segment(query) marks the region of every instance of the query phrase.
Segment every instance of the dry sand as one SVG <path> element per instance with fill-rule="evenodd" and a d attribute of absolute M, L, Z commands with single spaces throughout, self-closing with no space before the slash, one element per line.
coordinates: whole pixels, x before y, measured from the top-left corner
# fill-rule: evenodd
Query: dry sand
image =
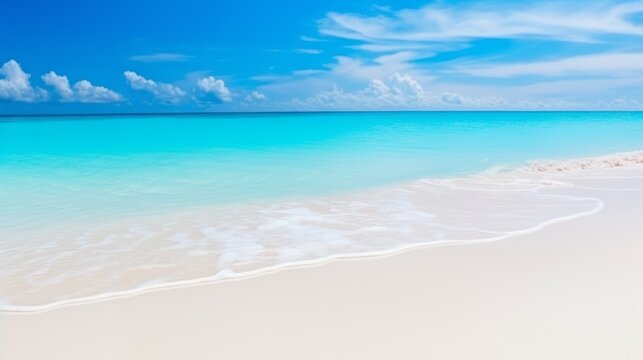
<path fill-rule="evenodd" d="M 493 243 L 418 249 L 383 258 L 337 261 L 314 267 L 291 269 L 247 279 L 148 293 L 126 298 L 73 306 L 35 314 L 0 314 L 0 360 L 66 359 L 461 359 L 643 359 L 643 190 L 622 191 L 589 189 L 568 189 L 570 194 L 598 197 L 605 202 L 604 209 L 593 215 L 552 225 L 540 231 Z M 590 187 L 643 188 L 643 177 L 616 180 L 584 180 L 583 185 Z M 618 170 L 604 170 L 602 174 L 613 174 Z"/>

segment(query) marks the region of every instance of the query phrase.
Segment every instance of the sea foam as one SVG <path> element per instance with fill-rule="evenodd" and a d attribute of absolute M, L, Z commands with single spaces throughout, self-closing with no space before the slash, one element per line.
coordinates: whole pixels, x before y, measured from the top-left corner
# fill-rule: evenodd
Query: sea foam
<path fill-rule="evenodd" d="M 643 151 L 633 151 L 613 154 L 609 155 L 577 159 L 550 161 L 535 161 L 530 163 L 520 170 L 526 171 L 541 172 L 565 172 L 592 169 L 597 169 L 614 168 L 639 165 L 643 164 Z"/>
<path fill-rule="evenodd" d="M 557 190 L 573 188 L 580 176 L 569 176 L 581 170 L 617 167 L 634 167 L 643 164 L 643 151 L 585 159 L 538 162 L 510 171 L 497 171 L 450 179 L 426 179 L 347 194 L 293 200 L 206 207 L 144 216 L 134 216 L 93 223 L 83 222 L 5 233 L 6 239 L 0 252 L 0 311 L 40 311 L 71 304 L 129 295 L 152 290 L 249 276 L 293 266 L 323 262 L 337 258 L 382 255 L 420 246 L 468 244 L 497 240 L 539 229 L 548 224 L 594 213 L 602 208 L 601 199 L 571 196 Z"/>

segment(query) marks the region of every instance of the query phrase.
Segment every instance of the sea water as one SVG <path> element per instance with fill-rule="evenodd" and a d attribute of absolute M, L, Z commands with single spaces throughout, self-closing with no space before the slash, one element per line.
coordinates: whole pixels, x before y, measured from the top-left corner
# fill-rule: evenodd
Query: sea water
<path fill-rule="evenodd" d="M 543 183 L 514 178 L 475 183 L 486 191 L 473 191 L 460 179 L 522 166 L 528 161 L 587 157 L 643 149 L 643 112 L 363 112 L 359 113 L 305 113 L 14 117 L 0 118 L 0 301 L 3 309 L 42 309 L 48 306 L 190 281 L 219 279 L 302 261 L 312 261 L 338 255 L 384 251 L 418 243 L 442 243 L 494 239 L 537 226 L 547 221 L 596 211 L 601 205 L 596 199 L 573 199 L 538 192 Z"/>

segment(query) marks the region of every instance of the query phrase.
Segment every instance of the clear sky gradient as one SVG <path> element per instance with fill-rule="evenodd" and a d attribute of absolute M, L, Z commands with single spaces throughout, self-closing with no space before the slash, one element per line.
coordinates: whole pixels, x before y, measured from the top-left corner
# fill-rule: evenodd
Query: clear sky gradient
<path fill-rule="evenodd" d="M 43 1 L 22 0 L 3 3 L 0 16 L 0 114 L 219 111 L 486 109 L 550 110 L 561 109 L 643 109 L 643 1 L 404 1 L 376 2 L 359 0 L 291 1 L 281 0 L 185 1 Z"/>

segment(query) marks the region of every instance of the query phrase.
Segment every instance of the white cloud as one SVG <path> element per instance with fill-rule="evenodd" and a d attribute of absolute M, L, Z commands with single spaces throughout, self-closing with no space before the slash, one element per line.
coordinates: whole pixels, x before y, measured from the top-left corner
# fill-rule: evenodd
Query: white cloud
<path fill-rule="evenodd" d="M 77 99 L 81 102 L 86 103 L 101 103 L 116 102 L 124 100 L 121 95 L 111 90 L 101 86 L 95 86 L 91 84 L 88 80 L 81 80 L 74 84 L 73 88 Z"/>
<path fill-rule="evenodd" d="M 0 67 L 0 95 L 0 99 L 22 102 L 36 102 L 48 100 L 48 93 L 44 90 L 39 88 L 35 88 L 31 86 L 29 79 L 31 75 L 24 72 L 18 63 L 14 60 L 9 60 Z"/>
<path fill-rule="evenodd" d="M 450 104 L 455 104 L 459 105 L 465 103 L 465 99 L 462 94 L 449 92 L 445 92 L 441 94 L 441 98 L 445 103 Z"/>
<path fill-rule="evenodd" d="M 595 41 L 602 36 L 613 34 L 643 36 L 643 27 L 632 20 L 632 16 L 643 12 L 643 2 L 637 2 L 618 4 L 602 2 L 580 6 L 572 2 L 524 4 L 516 3 L 487 3 L 479 2 L 466 5 L 461 3 L 450 5 L 431 5 L 417 9 L 406 9 L 384 15 L 380 14 L 369 16 L 331 12 L 321 22 L 320 32 L 326 35 L 377 44 L 410 42 L 415 44 L 419 42 L 453 42 L 484 38 L 531 38 L 536 37 L 579 42 Z"/>
<path fill-rule="evenodd" d="M 643 1 L 589 1 L 580 6 L 573 2 L 549 1 L 509 2 L 492 2 L 475 0 L 461 4 L 436 0 L 421 8 L 396 10 L 385 8 L 359 14 L 330 12 L 319 23 L 319 30 L 322 35 L 355 41 L 349 48 L 361 51 L 358 55 L 336 57 L 337 63 L 328 65 L 329 71 L 316 77 L 317 81 L 340 85 L 332 91 L 325 90 L 327 97 L 339 96 L 339 92 L 353 96 L 358 92 L 341 90 L 354 88 L 356 82 L 387 78 L 393 73 L 408 74 L 421 84 L 431 83 L 432 94 L 426 96 L 425 106 L 489 108 L 576 108 L 580 104 L 590 105 L 603 99 L 637 96 L 634 87 L 643 75 L 643 53 L 639 44 L 643 34 Z M 307 92 L 304 78 L 298 84 L 293 80 L 283 88 L 298 86 L 311 100 L 324 91 Z M 507 42 L 498 42 L 500 49 L 477 41 L 483 39 L 512 39 L 510 48 L 504 47 Z M 454 49 L 450 56 L 426 61 L 419 61 Z M 555 42 L 577 42 L 563 49 Z M 583 82 L 595 86 L 572 88 Z M 279 89 L 273 84 L 270 89 Z"/>
<path fill-rule="evenodd" d="M 268 97 L 264 94 L 260 92 L 256 91 L 251 91 L 244 99 L 244 101 L 249 102 L 265 101 L 268 100 Z"/>
<path fill-rule="evenodd" d="M 568 104 L 561 101 L 556 103 L 548 102 L 509 101 L 501 97 L 493 96 L 468 96 L 455 92 L 429 93 L 424 88 L 417 80 L 408 74 L 395 73 L 384 80 L 377 78 L 371 80 L 366 87 L 353 91 L 347 91 L 336 86 L 330 90 L 320 91 L 309 97 L 295 98 L 276 105 L 281 109 L 308 110 L 359 110 L 363 109 L 376 110 L 401 109 L 409 110 L 436 109 L 495 109 L 499 108 L 510 109 L 539 109 L 560 108 Z"/>
<path fill-rule="evenodd" d="M 51 71 L 50 72 L 41 76 L 41 78 L 47 85 L 52 86 L 58 95 L 61 101 L 73 101 L 74 95 L 73 91 L 71 88 L 68 78 L 65 76 L 58 76 L 55 72 Z"/>
<path fill-rule="evenodd" d="M 369 83 L 367 87 L 353 92 L 347 92 L 340 88 L 336 87 L 328 91 L 322 91 L 310 97 L 301 99 L 292 99 L 289 104 L 296 109 L 378 109 L 401 108 L 421 108 L 427 105 L 427 98 L 423 88 L 417 81 L 410 76 L 405 74 L 395 73 L 385 81 L 378 79 L 372 79 Z"/>
<path fill-rule="evenodd" d="M 311 96 L 303 98 L 294 98 L 288 101 L 271 105 L 279 109 L 306 111 L 345 110 L 568 110 L 591 109 L 599 110 L 630 109 L 640 109 L 643 102 L 628 98 L 619 98 L 591 102 L 587 101 L 577 101 L 560 98 L 526 100 L 522 99 L 510 100 L 497 96 L 468 96 L 456 92 L 428 93 L 415 81 L 406 75 L 397 74 L 386 81 L 373 79 L 367 87 L 354 91 L 347 91 L 338 87 L 334 87 L 330 90 L 319 92 Z"/>
<path fill-rule="evenodd" d="M 143 77 L 132 71 L 125 71 L 124 76 L 131 87 L 136 90 L 145 91 L 151 93 L 158 99 L 164 102 L 175 104 L 182 102 L 186 96 L 186 92 L 180 88 L 171 84 L 163 83 L 158 83 L 153 80 L 150 80 Z"/>
<path fill-rule="evenodd" d="M 190 56 L 184 54 L 174 53 L 155 53 L 151 54 L 137 55 L 128 58 L 133 61 L 144 62 L 180 62 L 189 60 Z"/>
<path fill-rule="evenodd" d="M 604 53 L 569 57 L 555 60 L 521 63 L 505 64 L 496 64 L 484 66 L 468 66 L 455 69 L 455 71 L 477 76 L 490 77 L 506 77 L 530 75 L 551 76 L 558 76 L 580 74 L 590 74 L 594 75 L 598 74 L 614 76 L 632 72 L 639 72 L 643 71 L 643 53 Z"/>
<path fill-rule="evenodd" d="M 95 86 L 86 80 L 82 80 L 75 83 L 72 88 L 67 77 L 56 74 L 53 70 L 41 77 L 46 84 L 52 86 L 62 102 L 100 103 L 105 103 L 118 102 L 123 100 L 123 98 L 120 94 L 116 92 L 101 86 Z"/>
<path fill-rule="evenodd" d="M 197 88 L 202 94 L 214 96 L 218 100 L 225 102 L 229 102 L 232 100 L 232 96 L 229 90 L 225 85 L 224 81 L 216 78 L 212 76 L 207 76 L 209 77 L 202 78 L 197 81 Z"/>
<path fill-rule="evenodd" d="M 325 69 L 310 69 L 294 71 L 287 75 L 254 77 L 253 80 L 260 80 L 267 83 L 258 89 L 269 95 L 273 101 L 278 102 L 291 98 L 295 94 L 300 98 L 313 97 L 317 94 L 346 88 L 351 89 L 368 84 L 375 80 L 383 79 L 385 83 L 393 82 L 403 74 L 413 79 L 418 83 L 429 83 L 435 78 L 409 61 L 426 56 L 410 51 L 404 51 L 380 56 L 372 60 L 343 56 L 337 56 L 335 62 L 325 65 Z"/>
<path fill-rule="evenodd" d="M 417 53 L 410 51 L 403 51 L 380 56 L 367 63 L 364 59 L 341 56 L 336 57 L 336 63 L 328 65 L 331 71 L 331 76 L 347 79 L 354 79 L 367 80 L 377 78 L 386 77 L 396 73 L 408 73 L 417 78 L 421 78 L 425 81 L 429 81 L 431 77 L 414 65 L 411 61 L 424 57 Z"/>

